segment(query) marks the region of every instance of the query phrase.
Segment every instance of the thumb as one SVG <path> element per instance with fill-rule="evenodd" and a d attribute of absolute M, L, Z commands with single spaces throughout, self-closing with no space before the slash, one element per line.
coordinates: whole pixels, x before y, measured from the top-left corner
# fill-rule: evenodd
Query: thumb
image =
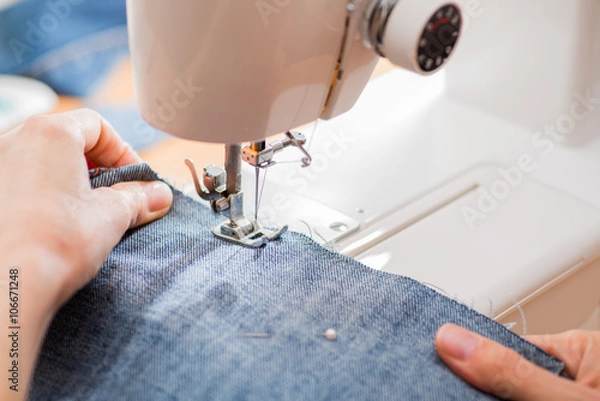
<path fill-rule="evenodd" d="M 112 227 L 118 242 L 128 229 L 144 225 L 160 218 L 167 214 L 171 208 L 173 201 L 173 192 L 169 186 L 161 181 L 155 181 L 151 182 L 123 182 L 116 184 L 109 188 L 100 188 L 94 191 L 100 208 L 111 217 L 108 222 Z"/>
<path fill-rule="evenodd" d="M 155 181 L 153 182 L 126 182 L 117 184 L 109 188 L 106 194 L 108 198 L 115 198 L 116 206 L 120 204 L 120 213 L 124 214 L 118 217 L 119 211 L 115 211 L 119 220 L 115 222 L 121 232 L 119 238 L 124 234 L 126 230 L 146 224 L 165 216 L 171 208 L 173 200 L 173 193 L 170 187 L 165 183 L 161 181 Z"/>
<path fill-rule="evenodd" d="M 76 291 L 92 280 L 107 257 L 128 229 L 148 223 L 167 214 L 173 202 L 173 194 L 170 187 L 162 182 L 128 182 L 115 185 L 109 188 L 100 188 L 92 191 L 92 196 L 86 202 L 86 208 L 82 223 L 84 231 L 80 233 L 84 250 L 80 254 L 82 258 L 76 265 L 77 269 L 66 278 L 64 288 L 58 300 L 58 304 L 62 303 Z"/>
<path fill-rule="evenodd" d="M 173 196 L 171 188 L 164 182 L 156 181 L 154 182 L 126 182 L 117 184 L 109 188 L 100 188 L 93 191 L 94 197 L 93 205 L 94 213 L 87 214 L 94 220 L 88 223 L 94 233 L 100 233 L 94 244 L 95 264 L 99 266 L 118 243 L 127 230 L 149 223 L 166 215 L 172 206 Z"/>
<path fill-rule="evenodd" d="M 435 343 L 439 356 L 456 374 L 480 390 L 505 399 L 534 401 L 538 400 L 543 401 L 584 399 L 586 389 L 579 386 L 572 382 L 554 375 L 528 361 L 516 352 L 488 339 L 451 324 L 447 324 L 440 329 L 436 336 Z"/>

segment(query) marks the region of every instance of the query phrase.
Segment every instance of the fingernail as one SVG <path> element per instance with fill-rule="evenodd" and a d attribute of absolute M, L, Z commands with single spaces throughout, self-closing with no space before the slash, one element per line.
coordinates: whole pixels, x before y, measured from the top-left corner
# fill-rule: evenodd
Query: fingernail
<path fill-rule="evenodd" d="M 480 338 L 466 329 L 451 324 L 447 324 L 438 332 L 438 344 L 443 350 L 449 356 L 460 361 L 465 361 L 471 358 L 479 344 Z"/>
<path fill-rule="evenodd" d="M 153 182 L 144 184 L 144 191 L 146 195 L 148 202 L 148 209 L 150 213 L 161 211 L 171 206 L 173 198 L 173 194 L 171 188 L 164 182 L 157 181 Z"/>

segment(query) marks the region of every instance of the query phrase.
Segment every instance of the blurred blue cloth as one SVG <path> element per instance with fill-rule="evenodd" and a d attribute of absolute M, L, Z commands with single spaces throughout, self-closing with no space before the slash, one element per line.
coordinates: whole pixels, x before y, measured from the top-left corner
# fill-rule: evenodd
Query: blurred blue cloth
<path fill-rule="evenodd" d="M 46 83 L 59 93 L 76 96 L 87 96 L 98 88 L 109 73 L 116 62 L 128 52 L 125 0 L 25 0 L 0 12 L 0 74 L 24 75 L 38 79 Z"/>
<path fill-rule="evenodd" d="M 135 151 L 143 150 L 171 136 L 151 126 L 144 121 L 137 109 L 134 105 L 102 106 L 89 105 L 87 106 L 99 112 L 105 118 L 106 118 L 125 141 L 129 143 Z"/>
<path fill-rule="evenodd" d="M 446 321 L 459 324 L 512 348 L 530 360 L 558 375 L 564 365 L 497 323 L 411 279 L 373 270 L 347 257 L 330 252 L 303 235 L 290 233 L 260 249 L 248 249 L 214 237 L 210 229 L 221 219 L 204 206 L 175 191 L 173 208 L 165 218 L 128 233 L 109 257 L 96 278 L 60 310 L 49 330 L 32 383 L 31 400 L 142 400 L 146 401 L 201 400 L 344 400 L 454 400 L 458 401 L 493 400 L 456 377 L 437 356 L 434 346 L 434 334 Z M 109 186 L 122 181 L 158 179 L 146 165 L 115 169 L 92 179 L 92 187 Z M 321 334 L 331 328 L 337 330 L 337 341 L 330 341 Z M 247 338 L 243 333 L 265 333 L 267 338 Z"/>
<path fill-rule="evenodd" d="M 0 12 L 0 73 L 30 76 L 45 82 L 57 92 L 75 96 L 88 96 L 100 87 L 116 63 L 128 53 L 125 0 L 26 0 Z M 136 150 L 144 149 L 167 137 L 164 133 L 146 124 L 133 105 L 123 106 L 89 105 L 101 113 L 116 129 L 127 142 Z"/>

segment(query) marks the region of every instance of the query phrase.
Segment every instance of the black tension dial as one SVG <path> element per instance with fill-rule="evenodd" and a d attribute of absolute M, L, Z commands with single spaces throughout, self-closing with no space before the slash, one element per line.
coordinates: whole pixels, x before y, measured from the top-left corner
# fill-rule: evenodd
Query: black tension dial
<path fill-rule="evenodd" d="M 422 71 L 427 72 L 432 72 L 441 67 L 452 53 L 458 41 L 462 22 L 461 13 L 455 5 L 450 4 L 442 7 L 436 11 L 427 24 L 418 43 L 417 62 Z"/>

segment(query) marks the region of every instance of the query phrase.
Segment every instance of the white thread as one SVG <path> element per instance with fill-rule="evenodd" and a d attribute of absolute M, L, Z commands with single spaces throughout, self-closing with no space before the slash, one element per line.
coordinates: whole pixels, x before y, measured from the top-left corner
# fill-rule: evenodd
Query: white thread
<path fill-rule="evenodd" d="M 267 168 L 265 171 L 263 179 L 262 185 L 259 196 L 258 203 L 258 207 L 259 209 L 262 202 L 264 191 L 267 179 L 267 177 L 269 169 Z"/>
<path fill-rule="evenodd" d="M 313 131 L 309 137 L 307 142 L 306 149 L 309 153 L 313 142 L 313 140 L 316 134 L 318 126 L 321 120 L 319 118 L 315 123 L 313 127 Z"/>
<path fill-rule="evenodd" d="M 527 335 L 526 316 L 521 306 L 514 295 L 515 294 L 511 294 L 511 297 L 515 305 L 521 316 L 522 322 L 523 333 L 522 336 L 524 337 L 528 336 Z"/>
<path fill-rule="evenodd" d="M 305 221 L 303 220 L 299 220 L 299 222 L 305 225 L 309 231 L 309 238 L 312 239 L 313 239 L 313 234 L 311 226 Z"/>

